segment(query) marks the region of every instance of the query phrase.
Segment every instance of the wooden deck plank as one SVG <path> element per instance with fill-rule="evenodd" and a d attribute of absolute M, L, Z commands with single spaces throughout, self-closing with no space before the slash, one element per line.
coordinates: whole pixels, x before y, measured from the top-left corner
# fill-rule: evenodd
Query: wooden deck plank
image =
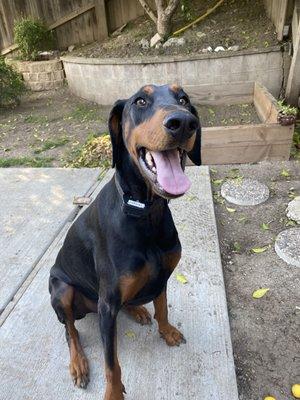
<path fill-rule="evenodd" d="M 123 373 L 123 380 L 127 391 L 126 400 L 169 400 L 173 399 L 184 400 L 238 400 L 232 352 L 225 293 L 208 167 L 194 167 L 187 170 L 193 184 L 190 194 L 170 203 L 183 247 L 183 257 L 177 271 L 184 274 L 189 282 L 185 285 L 179 283 L 174 275 L 170 281 L 169 288 L 170 320 L 182 330 L 188 343 L 177 348 L 169 348 L 159 336 L 155 322 L 150 327 L 141 327 L 123 315 L 119 316 L 118 329 L 119 355 Z M 0 366 L 2 373 L 2 383 L 0 387 L 0 398 L 19 400 L 71 400 L 75 399 L 90 400 L 103 397 L 104 383 L 103 357 L 96 314 L 77 322 L 83 344 L 90 363 L 91 371 L 91 381 L 86 391 L 73 387 L 68 370 L 68 352 L 63 326 L 59 324 L 50 305 L 47 282 L 50 268 L 62 242 L 62 238 L 54 243 L 41 261 L 42 265 L 37 275 L 5 321 L 0 329 Z M 134 337 L 128 337 L 125 332 L 134 332 Z"/>

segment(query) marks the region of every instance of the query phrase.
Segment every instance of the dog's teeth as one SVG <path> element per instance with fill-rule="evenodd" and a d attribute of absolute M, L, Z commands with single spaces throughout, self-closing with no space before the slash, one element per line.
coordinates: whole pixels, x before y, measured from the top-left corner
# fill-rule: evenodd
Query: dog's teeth
<path fill-rule="evenodd" d="M 145 157 L 147 162 L 148 162 L 149 165 L 153 164 L 152 163 L 152 157 L 150 153 L 148 152 L 146 152 L 146 157 Z"/>
<path fill-rule="evenodd" d="M 157 170 L 156 171 L 156 167 L 155 168 L 153 165 L 152 170 L 155 174 Z"/>

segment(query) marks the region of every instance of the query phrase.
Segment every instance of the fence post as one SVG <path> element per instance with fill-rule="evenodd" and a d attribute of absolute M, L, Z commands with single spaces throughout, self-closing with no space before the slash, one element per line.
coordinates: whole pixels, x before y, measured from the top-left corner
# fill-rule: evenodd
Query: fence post
<path fill-rule="evenodd" d="M 298 22 L 298 26 L 294 26 L 295 32 L 293 32 L 293 55 L 290 69 L 287 83 L 286 92 L 286 96 L 287 102 L 293 105 L 297 105 L 300 92 L 300 20 L 297 15 Z M 297 13 L 298 11 L 296 6 L 294 12 Z"/>
<path fill-rule="evenodd" d="M 95 12 L 97 24 L 96 31 L 97 40 L 102 40 L 108 37 L 108 32 L 107 17 L 106 13 L 105 0 L 95 0 Z"/>

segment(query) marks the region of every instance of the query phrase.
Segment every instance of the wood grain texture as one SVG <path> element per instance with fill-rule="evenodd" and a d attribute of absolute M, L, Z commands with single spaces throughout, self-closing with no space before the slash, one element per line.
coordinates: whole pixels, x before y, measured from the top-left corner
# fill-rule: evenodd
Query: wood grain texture
<path fill-rule="evenodd" d="M 254 95 L 253 102 L 259 116 L 262 122 L 267 123 L 277 123 L 277 118 L 279 110 L 276 99 L 273 97 L 265 87 L 257 82 L 255 82 L 254 89 Z"/>
<path fill-rule="evenodd" d="M 211 105 L 226 104 L 239 104 L 253 102 L 254 82 L 244 81 L 246 82 L 233 82 L 230 84 L 219 84 L 211 85 L 213 84 L 189 85 L 184 85 L 184 88 L 193 102 L 197 104 Z"/>
<path fill-rule="evenodd" d="M 294 26 L 293 39 L 293 55 L 289 73 L 288 78 L 286 90 L 286 98 L 289 104 L 296 106 L 298 106 L 298 102 L 300 94 L 300 20 L 298 20 L 298 27 Z M 296 4 L 294 11 L 294 14 L 299 12 Z M 298 19 L 297 15 L 294 19 Z"/>
<path fill-rule="evenodd" d="M 127 390 L 126 400 L 168 400 L 172 399 L 185 400 L 234 400 L 238 399 L 222 270 L 208 168 L 204 167 L 188 168 L 188 174 L 192 180 L 191 201 L 185 196 L 170 203 L 183 246 L 183 257 L 176 271 L 186 276 L 188 283 L 184 285 L 177 281 L 175 275 L 171 277 L 168 291 L 170 320 L 182 330 L 188 343 L 177 348 L 169 348 L 159 336 L 155 322 L 152 326 L 139 326 L 122 313 L 118 319 L 118 339 L 119 356 L 123 374 L 123 381 Z M 91 381 L 87 389 L 83 391 L 74 387 L 69 376 L 68 367 L 68 351 L 63 328 L 58 322 L 50 305 L 47 283 L 49 269 L 63 240 L 52 247 L 42 260 L 43 266 L 0 329 L 0 365 L 2 373 L 2 382 L 0 388 L 0 398 L 19 400 L 74 400 L 79 398 L 83 400 L 101 399 L 104 392 L 104 373 L 102 348 L 100 341 L 97 316 L 91 315 L 77 323 L 84 349 L 88 357 L 91 369 Z M 134 335 L 125 334 L 134 331 Z"/>
<path fill-rule="evenodd" d="M 264 0 L 264 2 L 266 10 L 268 16 L 272 21 L 275 26 L 277 34 L 277 39 L 282 42 L 283 36 L 283 30 L 286 20 L 288 7 L 289 5 L 289 0 Z"/>
<path fill-rule="evenodd" d="M 12 168 L 0 170 L 0 201 L 1 205 L 0 226 L 0 310 L 4 308 L 13 297 L 15 293 L 39 260 L 41 256 L 68 218 L 74 211 L 73 199 L 74 195 L 84 195 L 97 178 L 99 171 L 94 169 L 73 170 L 49 168 L 33 169 Z"/>

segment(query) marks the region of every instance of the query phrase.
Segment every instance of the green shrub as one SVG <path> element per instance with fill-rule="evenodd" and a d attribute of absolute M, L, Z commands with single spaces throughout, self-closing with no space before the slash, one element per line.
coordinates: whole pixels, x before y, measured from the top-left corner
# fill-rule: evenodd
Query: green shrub
<path fill-rule="evenodd" d="M 15 43 L 19 46 L 20 55 L 23 60 L 36 60 L 38 56 L 38 52 L 53 49 L 55 43 L 54 38 L 52 31 L 48 31 L 47 27 L 40 21 L 35 20 L 28 18 L 23 18 L 15 23 L 14 28 Z"/>
<path fill-rule="evenodd" d="M 19 97 L 26 91 L 21 75 L 15 71 L 12 67 L 6 64 L 4 58 L 0 56 L 0 106 L 4 106 L 14 104 L 19 102 Z"/>

